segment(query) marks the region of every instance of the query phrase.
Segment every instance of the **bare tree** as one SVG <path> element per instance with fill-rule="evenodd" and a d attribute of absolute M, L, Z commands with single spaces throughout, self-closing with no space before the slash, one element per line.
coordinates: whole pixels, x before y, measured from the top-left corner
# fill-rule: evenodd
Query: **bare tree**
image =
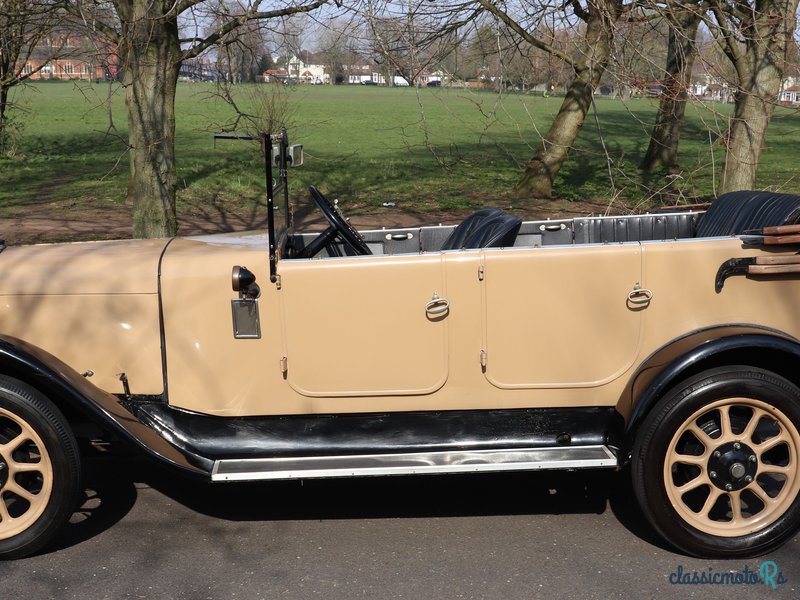
<path fill-rule="evenodd" d="M 687 89 L 691 82 L 692 69 L 696 53 L 696 40 L 699 26 L 704 8 L 696 6 L 677 6 L 674 11 L 665 10 L 665 20 L 669 25 L 668 50 L 658 111 L 648 147 L 641 166 L 643 170 L 649 171 L 661 166 L 673 171 L 678 170 L 678 149 L 681 130 L 687 99 Z"/>
<path fill-rule="evenodd" d="M 324 24 L 316 40 L 316 51 L 315 55 L 324 66 L 332 84 L 346 82 L 351 72 L 352 67 L 363 61 L 361 57 L 363 50 L 358 43 L 363 37 L 363 32 L 354 14 L 349 19 L 342 18 L 330 20 Z"/>
<path fill-rule="evenodd" d="M 458 40 L 456 32 L 458 24 L 449 20 L 451 14 L 446 10 L 439 11 L 424 0 L 401 0 L 397 2 L 380 2 L 373 0 L 368 0 L 365 15 L 373 41 L 373 53 L 379 57 L 379 61 L 391 66 L 393 71 L 413 86 L 425 70 L 439 62 L 452 52 Z"/>
<path fill-rule="evenodd" d="M 328 0 L 292 0 L 268 3 L 250 0 L 231 6 L 206 0 L 66 0 L 64 6 L 90 29 L 105 36 L 117 45 L 124 79 L 128 120 L 130 167 L 128 199 L 133 206 L 134 235 L 141 237 L 160 237 L 173 235 L 178 231 L 175 201 L 177 184 L 175 146 L 175 94 L 181 62 L 195 57 L 217 44 L 232 32 L 249 23 L 260 20 L 272 20 L 291 15 L 311 12 L 326 4 Z M 213 20 L 218 24 L 212 31 L 206 31 L 205 25 Z"/>
<path fill-rule="evenodd" d="M 219 78 L 235 84 L 245 82 L 255 82 L 263 70 L 262 66 L 266 49 L 266 39 L 263 22 L 256 20 L 250 20 L 221 38 L 216 44 L 216 67 Z M 248 8 L 239 1 L 225 11 L 221 11 L 213 23 L 206 29 L 207 35 L 211 34 L 220 27 L 220 22 L 226 18 L 233 18 L 237 15 L 241 16 L 246 14 Z"/>
<path fill-rule="evenodd" d="M 721 178 L 720 193 L 751 188 L 755 186 L 757 170 L 766 133 L 782 83 L 788 50 L 793 42 L 798 4 L 798 0 L 757 0 L 730 2 L 715 1 L 711 3 L 710 14 L 706 22 L 736 71 L 736 91 L 734 116 L 725 135 L 726 159 Z"/>
<path fill-rule="evenodd" d="M 492 0 L 478 0 L 479 4 L 487 11 L 494 15 L 529 44 L 555 56 L 570 66 L 574 73 L 559 111 L 526 168 L 523 176 L 517 185 L 517 192 L 524 197 L 551 197 L 555 178 L 566 160 L 591 106 L 594 90 L 598 85 L 608 65 L 614 34 L 615 25 L 627 9 L 622 0 L 587 0 L 585 4 L 578 0 L 563 4 L 570 7 L 573 17 L 582 22 L 579 39 L 572 52 L 567 52 L 538 36 L 536 26 L 542 19 L 544 6 L 534 2 L 515 5 L 521 12 L 514 16 Z"/>
<path fill-rule="evenodd" d="M 0 0 L 0 152 L 3 152 L 8 141 L 9 131 L 8 109 L 10 108 L 10 92 L 14 87 L 23 83 L 47 66 L 49 61 L 58 57 L 63 51 L 69 31 L 63 23 L 58 31 L 54 30 L 55 25 L 63 15 L 54 4 L 37 0 Z M 32 62 L 34 55 L 37 60 Z"/>

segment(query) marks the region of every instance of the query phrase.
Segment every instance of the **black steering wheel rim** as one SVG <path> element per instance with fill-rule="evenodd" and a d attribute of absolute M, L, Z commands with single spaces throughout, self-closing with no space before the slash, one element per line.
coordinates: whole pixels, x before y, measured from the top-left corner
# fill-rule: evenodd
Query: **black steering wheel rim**
<path fill-rule="evenodd" d="M 312 184 L 309 188 L 309 192 L 316 205 L 339 237 L 347 244 L 348 244 L 357 255 L 371 255 L 371 251 L 362 237 L 358 232 L 343 216 L 337 207 L 329 200 Z"/>

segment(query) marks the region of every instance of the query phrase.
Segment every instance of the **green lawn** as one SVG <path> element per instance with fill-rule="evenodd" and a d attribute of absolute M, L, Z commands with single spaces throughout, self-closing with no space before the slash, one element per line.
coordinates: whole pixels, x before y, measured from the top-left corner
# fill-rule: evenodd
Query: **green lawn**
<path fill-rule="evenodd" d="M 306 145 L 306 166 L 293 172 L 296 192 L 312 182 L 330 194 L 368 206 L 394 200 L 410 211 L 464 210 L 491 200 L 507 198 L 525 163 L 559 107 L 561 99 L 519 94 L 502 95 L 467 90 L 312 86 L 291 89 L 262 85 L 237 87 L 236 94 L 242 108 L 253 111 L 260 102 L 288 103 L 291 140 Z M 6 209 L 41 200 L 79 202 L 83 199 L 112 204 L 123 202 L 127 183 L 126 126 L 122 91 L 117 86 L 113 106 L 114 130 L 108 131 L 108 114 L 101 104 L 109 89 L 106 84 L 43 83 L 16 92 L 15 99 L 26 111 L 13 114 L 23 125 L 14 155 L 0 157 L 0 217 Z M 649 99 L 618 100 L 598 98 L 570 159 L 557 180 L 555 192 L 564 199 L 609 201 L 613 197 L 629 208 L 656 203 L 659 199 L 680 197 L 693 201 L 711 198 L 725 154 L 711 147 L 732 107 L 718 104 L 691 104 L 681 144 L 682 174 L 669 180 L 657 175 L 643 179 L 637 167 L 645 150 L 657 102 Z M 211 134 L 233 115 L 228 105 L 212 96 L 213 84 L 179 84 L 177 106 L 179 202 L 219 202 L 246 205 L 258 198 L 263 184 L 256 147 L 246 142 L 214 142 Z M 778 109 L 772 124 L 759 175 L 759 188 L 800 192 L 800 182 L 795 181 L 794 143 L 800 124 L 798 111 Z"/>

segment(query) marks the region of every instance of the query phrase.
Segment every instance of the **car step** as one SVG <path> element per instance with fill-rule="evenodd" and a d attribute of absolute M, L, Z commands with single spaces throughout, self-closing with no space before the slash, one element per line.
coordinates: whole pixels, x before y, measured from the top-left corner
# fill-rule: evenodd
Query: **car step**
<path fill-rule="evenodd" d="M 445 473 L 459 473 L 559 469 L 613 468 L 618 466 L 617 458 L 606 445 L 555 447 L 435 452 L 280 458 L 228 459 L 216 461 L 212 472 L 212 481 L 278 480 L 290 479 L 348 477 Z"/>

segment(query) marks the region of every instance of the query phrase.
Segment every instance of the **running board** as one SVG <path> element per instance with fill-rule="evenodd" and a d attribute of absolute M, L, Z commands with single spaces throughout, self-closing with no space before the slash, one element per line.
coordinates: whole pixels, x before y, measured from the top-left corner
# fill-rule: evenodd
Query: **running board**
<path fill-rule="evenodd" d="M 529 448 L 501 450 L 484 450 L 359 455 L 236 459 L 216 460 L 212 472 L 212 481 L 268 480 L 425 474 L 440 473 L 462 473 L 506 471 L 602 468 L 618 467 L 617 458 L 609 448 L 603 445 L 588 446 Z"/>

